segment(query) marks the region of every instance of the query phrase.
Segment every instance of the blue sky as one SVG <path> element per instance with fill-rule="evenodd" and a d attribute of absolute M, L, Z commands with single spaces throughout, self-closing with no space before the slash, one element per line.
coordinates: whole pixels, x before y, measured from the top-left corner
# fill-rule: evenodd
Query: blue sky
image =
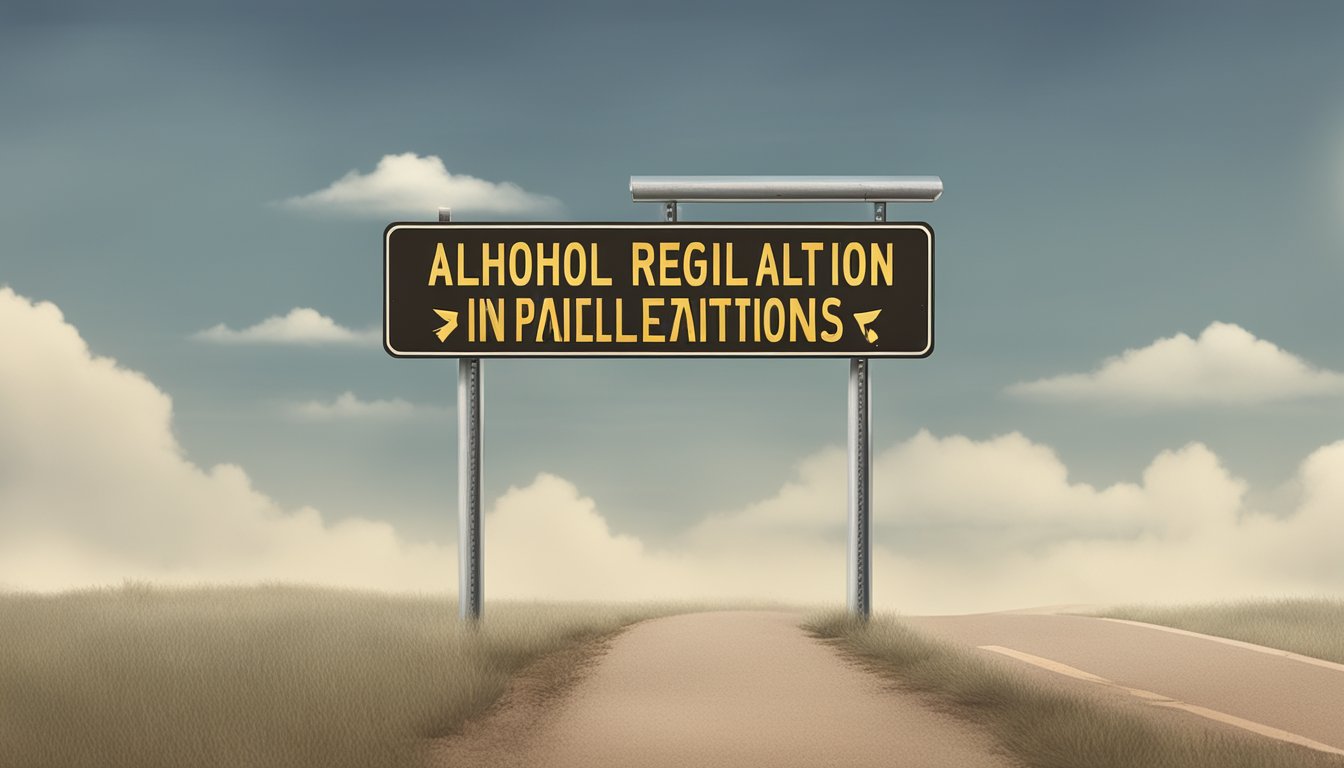
<path fill-rule="evenodd" d="M 317 508 L 326 520 L 386 521 L 406 539 L 451 545 L 455 531 L 454 364 L 388 358 L 377 342 L 317 345 L 214 344 L 197 334 L 220 323 L 237 330 L 306 307 L 357 333 L 379 324 L 382 227 L 395 218 L 432 218 L 438 199 L 404 215 L 296 209 L 281 202 L 326 188 L 352 171 L 369 175 L 386 155 L 438 156 L 449 173 L 511 184 L 561 201 L 560 218 L 582 221 L 656 220 L 656 207 L 630 203 L 627 178 L 640 174 L 938 174 L 947 190 L 938 203 L 893 207 L 891 218 L 928 221 L 937 232 L 936 351 L 930 359 L 875 361 L 875 445 L 895 451 L 921 432 L 985 442 L 1013 432 L 1054 451 L 1074 484 L 1137 483 L 1158 454 L 1197 441 L 1249 487 L 1248 504 L 1271 509 L 1312 452 L 1344 436 L 1336 381 L 1282 370 L 1253 394 L 1162 398 L 1120 389 L 1024 394 L 1014 384 L 1097 370 L 1105 358 L 1224 322 L 1249 336 L 1224 335 L 1234 355 L 1263 340 L 1314 371 L 1344 371 L 1339 293 L 1344 271 L 1344 14 L 1338 3 L 1245 4 L 1073 3 L 669 4 L 359 4 L 167 3 L 55 3 L 6 5 L 0 12 L 0 282 L 22 298 L 55 303 L 93 351 L 142 374 L 173 401 L 171 434 L 194 465 L 236 464 L 280 509 Z M 798 481 L 798 465 L 844 443 L 845 364 L 823 360 L 488 360 L 485 496 L 492 499 L 550 472 L 593 499 L 612 532 L 670 551 L 708 517 L 732 515 Z M 690 206 L 683 219 L 866 219 L 863 206 Z M 348 391 L 360 402 L 405 401 L 351 418 L 302 418 L 303 403 L 331 404 Z M 1290 358 L 1246 356 L 1193 382 L 1244 381 Z M 877 492 L 897 503 L 902 490 L 879 479 Z"/>

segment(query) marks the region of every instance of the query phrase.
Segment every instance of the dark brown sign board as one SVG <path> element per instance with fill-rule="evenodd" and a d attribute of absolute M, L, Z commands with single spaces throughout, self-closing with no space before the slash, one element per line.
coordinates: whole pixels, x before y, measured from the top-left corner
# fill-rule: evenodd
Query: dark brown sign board
<path fill-rule="evenodd" d="M 933 230 L 924 223 L 407 223 L 389 224 L 384 237 L 384 346 L 395 357 L 588 357 L 633 356 L 926 357 L 933 349 Z"/>

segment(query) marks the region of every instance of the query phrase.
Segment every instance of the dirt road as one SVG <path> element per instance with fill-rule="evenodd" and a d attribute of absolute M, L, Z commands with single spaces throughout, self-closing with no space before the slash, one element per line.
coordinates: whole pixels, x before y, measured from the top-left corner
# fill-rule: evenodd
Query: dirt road
<path fill-rule="evenodd" d="M 1070 686 L 1083 691 L 1105 688 L 1168 710 L 1179 710 L 1215 723 L 1344 755 L 1344 666 L 1287 657 L 1280 653 L 1216 639 L 1144 625 L 1077 616 L 1053 615 L 986 614 L 969 616 L 911 617 L 907 620 L 920 629 L 982 649 L 1001 658 L 1013 658 L 1021 669 L 1049 683 Z"/>
<path fill-rule="evenodd" d="M 799 615 L 773 612 L 722 612 L 676 616 L 642 623 L 623 633 L 562 696 L 511 696 L 487 717 L 469 725 L 464 735 L 437 743 L 434 766 L 555 766 L 888 766 L 1012 766 L 983 733 L 961 721 L 928 708 L 918 697 L 896 691 L 799 629 Z M 1336 754 L 1344 753 L 1344 666 L 1162 628 L 1076 616 L 1005 613 L 966 616 L 905 618 L 919 629 L 971 646 L 1048 685 L 1065 687 L 1195 729 L 1211 727 L 1252 733 Z"/>
<path fill-rule="evenodd" d="M 530 702 L 520 696 L 469 727 L 462 736 L 438 743 L 434 757 L 436 766 L 546 766 L 550 768 L 701 766 L 848 767 L 906 765 L 910 766 L 972 768 L 1016 765 L 995 752 L 988 738 L 954 718 L 931 710 L 843 660 L 834 649 L 806 635 L 798 626 L 800 615 L 771 612 L 718 612 L 676 616 L 645 622 L 618 636 L 586 676 L 557 701 Z"/>

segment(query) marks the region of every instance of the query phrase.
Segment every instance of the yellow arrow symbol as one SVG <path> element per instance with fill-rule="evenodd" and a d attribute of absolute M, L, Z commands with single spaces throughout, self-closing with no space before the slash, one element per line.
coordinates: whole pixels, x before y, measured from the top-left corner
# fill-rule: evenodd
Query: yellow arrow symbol
<path fill-rule="evenodd" d="M 877 332 L 867 326 L 874 322 L 882 310 L 878 309 L 865 312 L 854 313 L 854 317 L 858 324 L 860 332 L 868 342 L 876 345 L 878 338 Z"/>
<path fill-rule="evenodd" d="M 455 330 L 458 324 L 458 312 L 438 309 L 432 309 L 436 314 L 447 323 L 434 331 L 441 342 L 446 341 L 447 337 Z"/>

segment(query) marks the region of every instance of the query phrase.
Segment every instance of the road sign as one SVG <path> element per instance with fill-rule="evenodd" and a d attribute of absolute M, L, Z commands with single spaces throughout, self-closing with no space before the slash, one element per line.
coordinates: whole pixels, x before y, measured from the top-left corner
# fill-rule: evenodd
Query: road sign
<path fill-rule="evenodd" d="M 384 341 L 387 352 L 396 357 L 657 356 L 925 357 L 933 348 L 933 231 L 923 223 L 843 224 L 556 224 L 394 223 L 384 231 Z"/>

